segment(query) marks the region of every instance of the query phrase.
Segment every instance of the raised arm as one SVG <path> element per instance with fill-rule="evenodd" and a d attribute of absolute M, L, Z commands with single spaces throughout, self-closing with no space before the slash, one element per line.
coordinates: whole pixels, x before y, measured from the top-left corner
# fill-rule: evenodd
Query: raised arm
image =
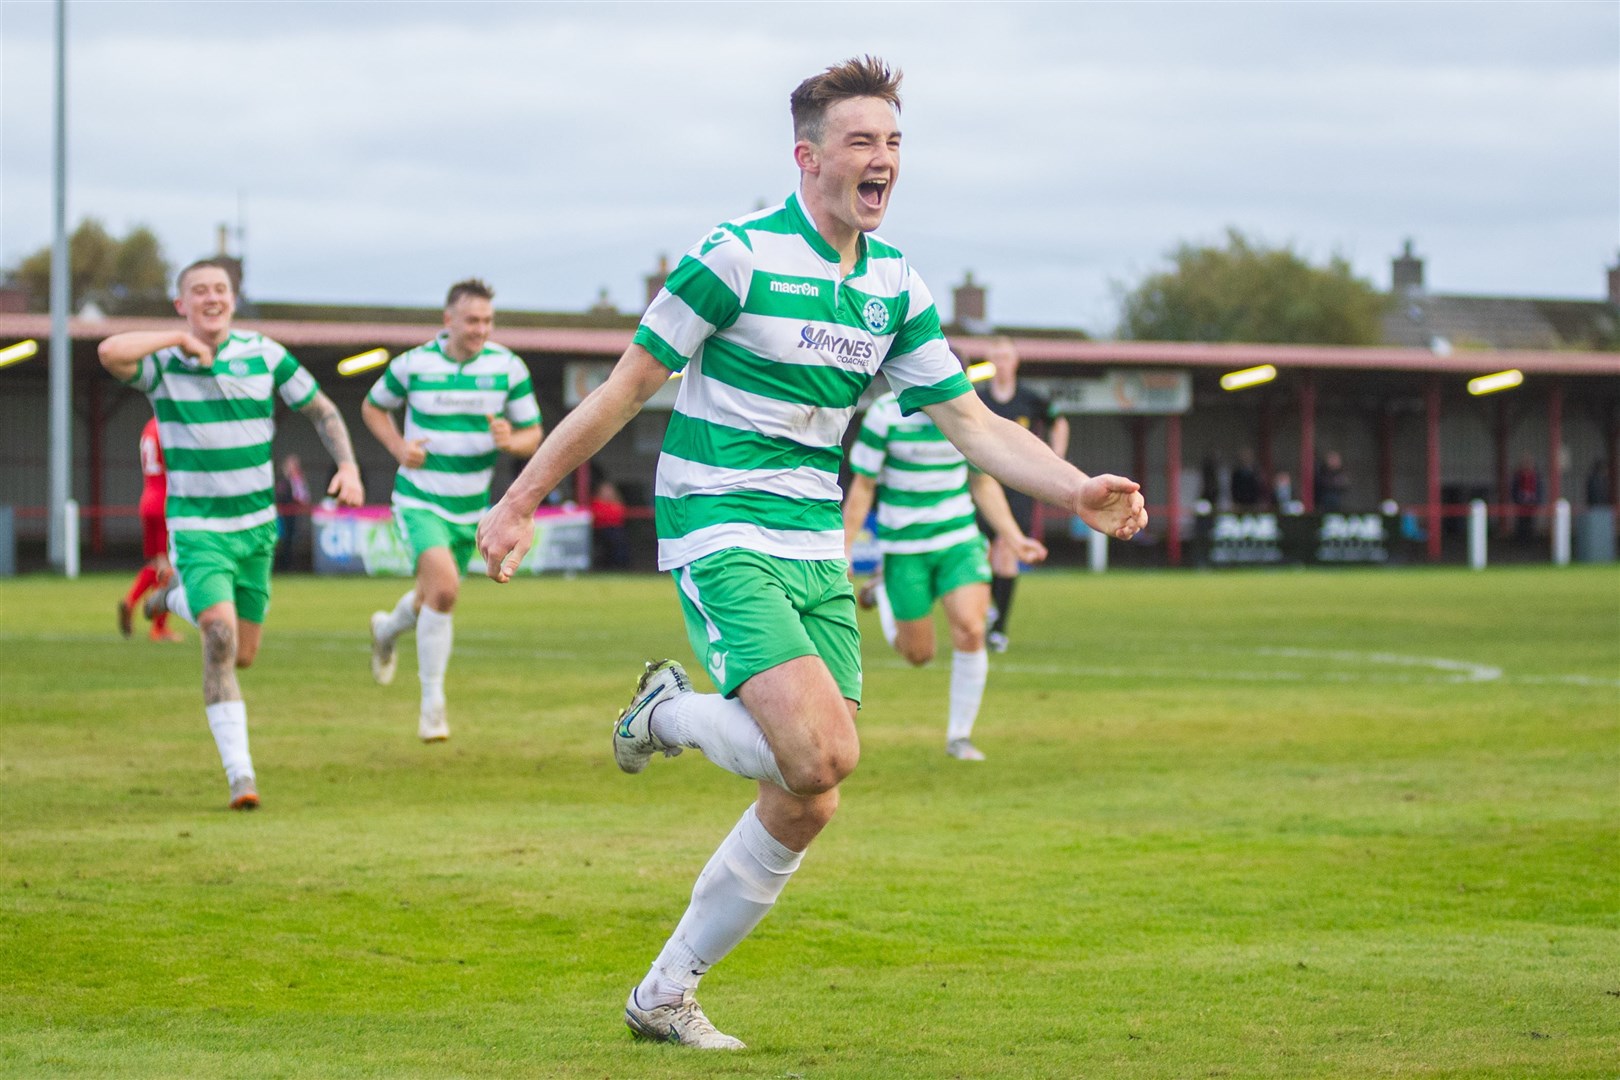
<path fill-rule="evenodd" d="M 630 345 L 607 379 L 559 423 L 478 528 L 477 541 L 490 577 L 499 582 L 509 581 L 533 541 L 533 514 L 543 498 L 565 477 L 593 456 L 638 413 L 645 402 L 669 379 L 671 372 L 640 345 Z"/>
<path fill-rule="evenodd" d="M 103 367 L 115 378 L 127 382 L 136 374 L 140 360 L 146 356 L 165 348 L 178 347 L 196 358 L 200 367 L 211 367 L 214 350 L 183 328 L 170 331 L 130 331 L 110 336 L 98 345 L 98 355 Z"/>
<path fill-rule="evenodd" d="M 298 410 L 309 419 L 337 468 L 326 494 L 335 496 L 342 506 L 360 506 L 364 501 L 364 491 L 349 434 L 338 408 L 324 392 L 317 391 L 312 399 Z"/>
<path fill-rule="evenodd" d="M 1049 445 L 1021 426 L 993 415 L 976 394 L 968 393 L 923 407 L 943 433 L 975 466 L 1008 486 L 1079 515 L 1091 528 L 1127 540 L 1148 523 L 1138 483 L 1115 475 L 1089 476 L 1053 453 Z"/>

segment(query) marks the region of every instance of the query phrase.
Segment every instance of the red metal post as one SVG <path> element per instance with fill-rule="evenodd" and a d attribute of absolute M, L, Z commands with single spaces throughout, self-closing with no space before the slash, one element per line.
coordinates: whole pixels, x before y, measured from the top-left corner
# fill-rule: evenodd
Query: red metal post
<path fill-rule="evenodd" d="M 592 488 L 591 479 L 591 463 L 587 461 L 579 465 L 575 473 L 575 502 L 579 507 L 588 509 L 591 503 Z"/>
<path fill-rule="evenodd" d="M 1561 381 L 1554 380 L 1549 387 L 1548 416 L 1549 445 L 1547 471 L 1547 503 L 1550 515 L 1553 507 L 1562 496 L 1561 488 L 1562 470 L 1562 427 L 1564 396 L 1564 388 Z"/>
<path fill-rule="evenodd" d="M 1314 444 L 1315 430 L 1316 391 L 1313 374 L 1303 371 L 1299 377 L 1299 401 L 1300 423 L 1299 473 L 1296 491 L 1305 512 L 1310 513 L 1315 511 L 1314 479 L 1316 456 Z"/>
<path fill-rule="evenodd" d="M 1166 455 L 1168 506 L 1167 543 L 1170 566 L 1175 567 L 1181 565 L 1181 502 L 1180 481 L 1182 468 L 1181 419 L 1180 414 L 1171 414 L 1167 419 Z"/>
<path fill-rule="evenodd" d="M 1144 478 L 1147 474 L 1147 426 L 1149 421 L 1144 417 L 1137 416 L 1132 418 L 1131 423 L 1133 450 L 1133 478 Z"/>
<path fill-rule="evenodd" d="M 1427 473 L 1427 540 L 1428 556 L 1431 561 L 1439 561 L 1442 552 L 1441 459 L 1440 426 L 1441 406 L 1441 388 L 1438 376 L 1430 376 L 1426 391 Z"/>

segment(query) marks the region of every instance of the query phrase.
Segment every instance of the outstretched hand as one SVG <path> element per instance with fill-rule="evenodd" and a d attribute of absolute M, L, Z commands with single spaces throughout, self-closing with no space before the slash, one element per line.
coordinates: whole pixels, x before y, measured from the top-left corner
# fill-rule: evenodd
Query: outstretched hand
<path fill-rule="evenodd" d="M 478 528 L 476 536 L 477 547 L 485 562 L 487 576 L 500 583 L 510 582 L 533 543 L 534 525 L 532 515 L 520 514 L 503 498 L 485 515 Z"/>
<path fill-rule="evenodd" d="M 1109 473 L 1088 478 L 1082 486 L 1075 505 L 1071 508 L 1092 529 L 1121 540 L 1128 540 L 1147 525 L 1148 517 L 1138 483 Z"/>

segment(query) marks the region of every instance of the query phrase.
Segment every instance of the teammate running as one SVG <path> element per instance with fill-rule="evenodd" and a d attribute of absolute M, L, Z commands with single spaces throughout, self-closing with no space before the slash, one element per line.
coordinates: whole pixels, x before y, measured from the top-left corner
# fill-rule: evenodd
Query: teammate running
<path fill-rule="evenodd" d="M 883 219 L 899 169 L 899 73 L 870 56 L 845 62 L 804 81 L 790 96 L 800 188 L 782 204 L 718 226 L 686 254 L 648 309 L 632 343 L 605 382 L 564 419 L 479 528 L 479 544 L 492 578 L 508 581 L 532 540 L 531 514 L 543 496 L 619 431 L 674 371 L 685 372 L 656 473 L 655 508 L 660 568 L 673 573 L 692 646 L 721 693 L 697 694 L 674 661 L 651 662 L 612 733 L 619 768 L 639 773 L 653 756 L 698 748 L 714 764 L 757 782 L 758 796 L 700 874 L 689 906 L 645 978 L 628 996 L 625 1020 L 638 1036 L 706 1048 L 741 1049 L 742 1041 L 714 1029 L 693 997 L 700 978 L 763 919 L 838 805 L 838 784 L 854 770 L 859 754 L 855 717 L 861 694 L 859 639 L 841 522 L 840 443 L 862 392 L 881 368 L 906 415 L 925 408 L 948 438 L 985 472 L 1075 512 L 1106 533 L 1128 539 L 1147 521 L 1137 484 L 1118 477 L 1089 477 L 1054 456 L 1036 437 L 986 411 L 946 344 L 930 294 L 899 251 L 869 234 Z"/>
<path fill-rule="evenodd" d="M 229 783 L 232 809 L 253 809 L 260 803 L 249 749 L 245 708 L 235 671 L 251 665 L 258 650 L 270 598 L 271 567 L 277 535 L 271 450 L 276 396 L 309 418 L 337 466 L 329 491 L 344 505 L 359 505 L 365 497 L 348 433 L 338 410 L 303 367 L 282 346 L 260 334 L 231 329 L 236 303 L 235 285 L 226 263 L 205 259 L 181 270 L 175 307 L 187 326 L 173 331 L 129 331 L 104 339 L 98 350 L 102 364 L 113 376 L 148 395 L 155 411 L 169 475 L 166 509 L 176 580 L 167 592 L 155 594 L 147 603 L 148 615 L 170 610 L 200 627 L 204 654 L 203 683 L 206 713 Z"/>
<path fill-rule="evenodd" d="M 936 600 L 945 609 L 953 647 L 945 752 L 958 760 L 981 761 L 985 755 L 970 741 L 989 673 L 985 637 L 991 575 L 986 541 L 974 519 L 975 505 L 1020 559 L 1034 564 L 1047 557 L 1044 546 L 1022 534 L 997 481 L 971 467 L 925 412 L 904 416 L 894 393 L 881 396 L 867 411 L 851 453 L 852 478 L 843 507 L 846 554 L 876 502 L 878 547 L 883 554 L 881 578 L 872 585 L 885 640 L 913 665 L 926 665 L 935 655 L 936 639 L 931 613 Z"/>
<path fill-rule="evenodd" d="M 418 735 L 425 743 L 449 739 L 444 680 L 453 641 L 452 611 L 458 597 L 460 580 L 474 549 L 476 524 L 489 505 L 490 487 L 499 451 L 528 458 L 543 438 L 539 411 L 526 365 L 514 353 L 488 340 L 494 326 L 493 289 L 476 278 L 452 284 L 445 303 L 444 330 L 435 339 L 395 357 L 361 406 L 364 424 L 399 463 L 392 498 L 395 526 L 414 561 L 415 587 L 403 595 L 391 612 L 379 611 L 371 616 L 372 674 L 380 685 L 392 683 L 396 666 L 395 642 L 400 634 L 415 628 L 421 698 Z M 406 426 L 402 436 L 391 411 L 406 407 Z"/>
<path fill-rule="evenodd" d="M 993 377 L 977 391 L 991 412 L 1043 436 L 1054 453 L 1061 458 L 1066 457 L 1070 436 L 1069 420 L 1055 412 L 1049 399 L 1018 383 L 1019 356 L 1011 340 L 1000 336 L 992 345 L 987 358 L 994 366 Z M 992 624 L 986 640 L 993 651 L 1005 653 L 1009 644 L 1007 631 L 1015 588 L 1020 570 L 1021 558 L 1013 545 L 996 536 L 991 545 L 992 589 Z M 1035 500 L 1022 492 L 1009 491 L 1006 499 L 1023 533 L 1033 532 Z"/>
<path fill-rule="evenodd" d="M 127 595 L 117 603 L 118 628 L 123 637 L 130 638 L 133 630 L 133 611 L 150 588 L 165 589 L 173 573 L 167 555 L 168 531 L 164 513 L 167 481 L 157 419 L 154 415 L 144 427 L 139 438 L 139 454 L 143 477 L 143 489 L 139 504 L 145 562 Z M 183 640 L 182 636 L 167 625 L 167 612 L 159 612 L 152 621 L 150 635 L 151 641 L 178 642 Z"/>

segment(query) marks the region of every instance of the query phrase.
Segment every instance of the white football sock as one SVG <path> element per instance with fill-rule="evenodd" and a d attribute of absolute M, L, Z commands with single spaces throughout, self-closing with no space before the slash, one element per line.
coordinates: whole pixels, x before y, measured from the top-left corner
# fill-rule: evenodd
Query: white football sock
<path fill-rule="evenodd" d="M 748 935 L 771 908 L 805 854 L 790 850 L 773 837 L 758 819 L 755 805 L 751 805 L 705 866 L 694 887 L 690 905 L 634 996 L 641 1007 L 648 1008 L 679 1002 L 685 990 L 694 989 L 703 975 Z"/>
<path fill-rule="evenodd" d="M 964 739 L 970 736 L 980 708 L 987 680 L 988 664 L 987 652 L 981 647 L 977 652 L 954 651 L 953 656 L 950 687 L 950 703 L 947 740 Z"/>
<path fill-rule="evenodd" d="M 742 703 L 719 694 L 694 693 L 679 694 L 674 699 L 655 705 L 650 721 L 654 736 L 665 744 L 700 750 L 710 762 L 745 778 L 769 781 L 786 790 L 781 770 L 762 730 Z"/>
<path fill-rule="evenodd" d="M 415 590 L 406 592 L 387 617 L 382 625 L 381 630 L 387 641 L 391 642 L 401 634 L 415 628 L 418 618 L 415 606 L 416 597 Z"/>
<path fill-rule="evenodd" d="M 452 614 L 440 612 L 424 605 L 417 619 L 417 647 L 419 678 L 421 686 L 423 708 L 441 706 L 445 703 L 444 678 L 453 644 Z"/>
<path fill-rule="evenodd" d="M 205 712 L 229 781 L 233 783 L 241 777 L 255 775 L 249 751 L 244 701 L 221 702 L 206 706 Z"/>
<path fill-rule="evenodd" d="M 897 637 L 897 623 L 887 593 L 886 581 L 879 583 L 874 591 L 877 609 L 882 633 L 890 647 L 894 647 Z"/>
<path fill-rule="evenodd" d="M 197 623 L 189 605 L 189 601 L 182 580 L 176 572 L 173 584 L 164 597 L 164 605 L 167 610 L 195 627 Z"/>

